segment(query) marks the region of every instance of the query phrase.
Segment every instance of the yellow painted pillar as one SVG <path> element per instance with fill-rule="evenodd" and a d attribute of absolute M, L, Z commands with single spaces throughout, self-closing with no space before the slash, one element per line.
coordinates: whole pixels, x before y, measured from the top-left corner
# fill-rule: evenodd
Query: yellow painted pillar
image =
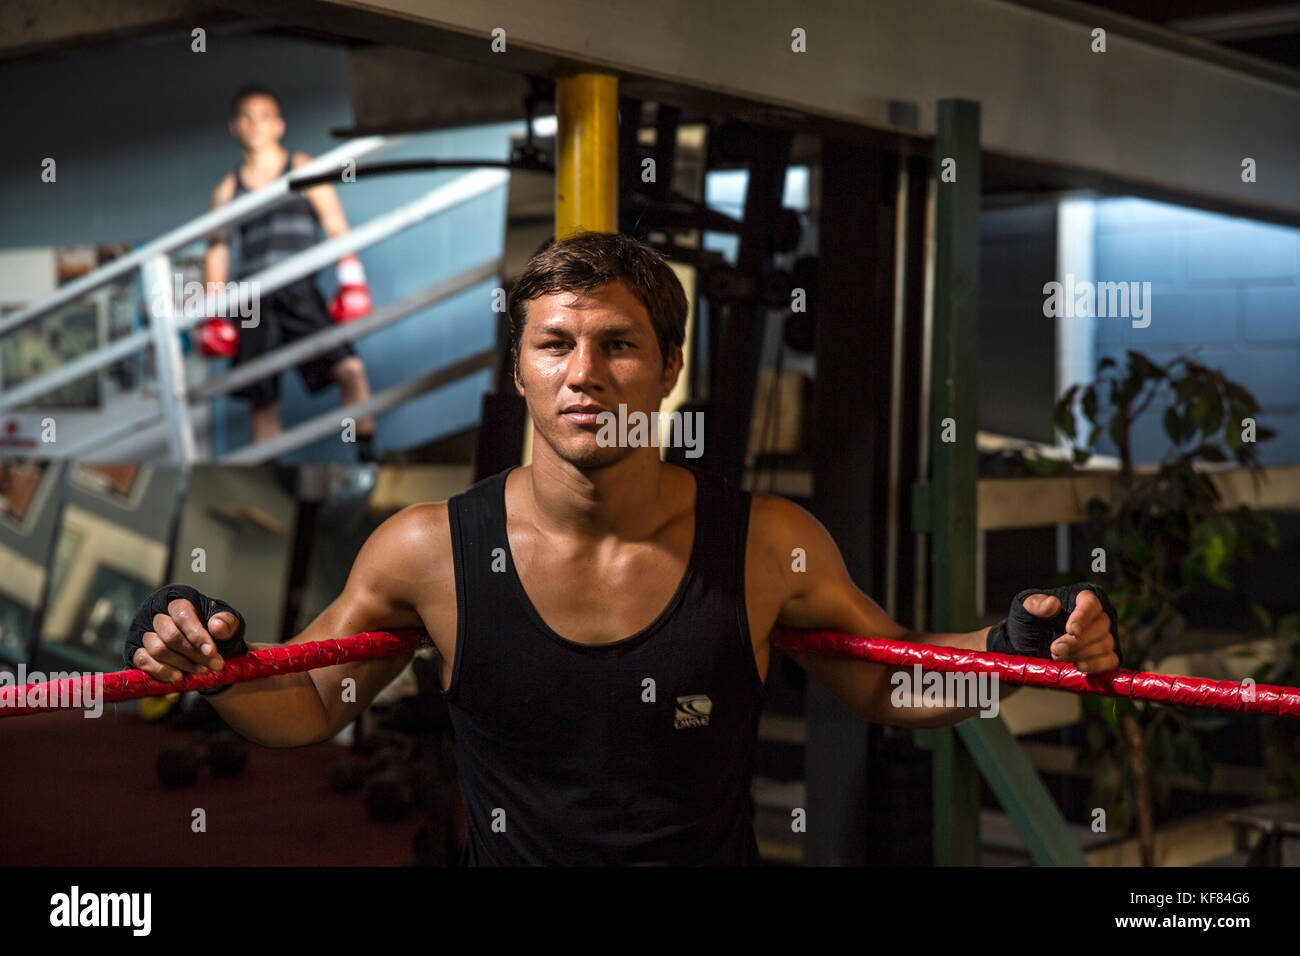
<path fill-rule="evenodd" d="M 555 234 L 558 240 L 582 231 L 616 232 L 618 227 L 618 82 L 616 76 L 599 73 L 579 73 L 558 77 L 556 88 L 557 109 Z"/>
<path fill-rule="evenodd" d="M 616 76 L 602 73 L 578 73 L 560 76 L 556 84 L 557 129 L 556 152 L 555 237 L 562 239 L 583 231 L 616 232 L 618 228 L 618 82 Z M 531 459 L 533 431 L 530 418 L 525 427 L 522 463 L 528 465 Z"/>

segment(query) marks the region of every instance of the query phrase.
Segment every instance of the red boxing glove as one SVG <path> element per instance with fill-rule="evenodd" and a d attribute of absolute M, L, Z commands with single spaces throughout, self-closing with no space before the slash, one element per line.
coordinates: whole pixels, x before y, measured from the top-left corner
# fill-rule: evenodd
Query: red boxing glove
<path fill-rule="evenodd" d="M 337 323 L 346 323 L 370 314 L 374 308 L 362 265 L 357 257 L 350 257 L 341 261 L 337 266 L 338 289 L 329 306 L 329 317 Z"/>
<path fill-rule="evenodd" d="M 204 322 L 200 327 L 198 339 L 199 350 L 203 355 L 213 358 L 234 358 L 238 351 L 239 335 L 238 326 L 224 318 L 213 318 Z"/>
<path fill-rule="evenodd" d="M 337 323 L 346 323 L 365 316 L 373 310 L 372 302 L 368 288 L 365 284 L 344 286 L 339 288 L 329 306 L 329 317 Z"/>

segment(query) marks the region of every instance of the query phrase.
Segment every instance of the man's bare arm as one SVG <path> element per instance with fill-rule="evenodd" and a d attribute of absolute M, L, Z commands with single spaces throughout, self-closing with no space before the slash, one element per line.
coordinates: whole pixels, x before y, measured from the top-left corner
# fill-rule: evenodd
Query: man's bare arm
<path fill-rule="evenodd" d="M 989 627 L 962 633 L 909 632 L 899 625 L 853 583 L 836 544 L 818 520 L 793 503 L 771 496 L 755 496 L 755 511 L 774 562 L 780 558 L 785 598 L 777 618 L 777 627 L 831 630 L 975 650 L 986 650 Z M 892 674 L 906 669 L 871 662 L 791 651 L 792 658 L 861 717 L 877 722 L 914 728 L 948 726 L 980 713 L 979 706 L 957 707 L 950 704 L 894 707 Z M 1117 666 L 1109 624 L 1094 593 L 1081 593 L 1063 635 L 1051 644 L 1052 659 L 1073 661 L 1084 672 L 1103 671 Z M 1056 598 L 1039 596 L 1026 599 L 1024 607 L 1040 617 L 1050 617 L 1060 608 Z M 794 547 L 805 549 L 806 571 L 794 571 L 788 556 Z M 999 686 L 1001 698 L 1019 689 L 1013 686 Z M 915 687 L 911 704 L 922 690 Z"/>
<path fill-rule="evenodd" d="M 892 620 L 882 608 L 853 583 L 836 543 L 822 525 L 804 509 L 782 498 L 760 495 L 753 500 L 756 525 L 770 550 L 771 567 L 780 567 L 784 597 L 776 622 L 777 628 L 820 629 L 983 650 L 988 628 L 968 633 L 911 633 Z M 979 707 L 893 707 L 891 701 L 892 692 L 891 675 L 903 669 L 874 662 L 792 651 L 790 656 L 858 716 L 875 722 L 914 728 L 947 726 L 979 713 Z M 803 549 L 803 570 L 795 570 L 790 556 L 794 548 Z"/>
<path fill-rule="evenodd" d="M 223 228 L 220 232 L 211 237 L 204 256 L 203 269 L 203 283 L 227 283 L 230 265 L 229 228 Z M 214 189 L 210 198 L 210 209 L 215 209 L 230 202 L 234 197 L 235 187 L 233 174 L 228 174 Z"/>
<path fill-rule="evenodd" d="M 311 204 L 321 224 L 322 231 L 329 239 L 347 234 L 349 227 L 341 203 L 333 186 L 327 182 L 303 190 L 302 194 Z M 297 169 L 307 165 L 312 161 L 312 157 L 303 153 L 295 153 L 292 160 L 292 168 Z"/>
<path fill-rule="evenodd" d="M 303 631 L 288 642 L 295 644 L 338 637 L 360 632 L 423 626 L 416 603 L 442 591 L 436 583 L 440 554 L 448 561 L 447 548 L 438 547 L 444 537 L 449 541 L 444 505 L 414 505 L 391 517 L 372 534 L 356 558 L 343 593 Z M 332 666 L 238 684 L 209 700 L 230 727 L 248 739 L 266 746 L 287 747 L 316 743 L 333 737 L 368 706 L 376 694 L 404 669 L 412 655 L 408 654 Z M 178 680 L 183 668 L 188 673 L 198 668 L 193 661 L 175 662 L 179 666 L 164 666 L 148 661 L 136 664 L 163 680 Z M 344 694 L 345 679 L 355 680 L 354 693 Z M 249 643 L 250 650 L 276 646 L 271 644 Z M 256 634 L 257 622 L 247 622 L 248 634 Z M 452 602 L 448 613 L 456 613 Z"/>
<path fill-rule="evenodd" d="M 837 545 L 820 522 L 801 507 L 775 496 L 755 495 L 750 534 L 757 530 L 763 539 L 767 566 L 780 570 L 783 598 L 776 622 L 776 628 L 817 629 L 967 647 L 981 647 L 986 628 L 969 634 L 912 634 L 891 619 L 880 606 L 853 583 Z M 901 668 L 865 661 L 790 650 L 790 656 L 858 716 L 875 722 L 916 728 L 946 726 L 978 713 L 978 708 L 914 707 L 892 708 L 890 675 Z M 791 556 L 795 548 L 802 549 L 802 570 L 797 570 Z"/>

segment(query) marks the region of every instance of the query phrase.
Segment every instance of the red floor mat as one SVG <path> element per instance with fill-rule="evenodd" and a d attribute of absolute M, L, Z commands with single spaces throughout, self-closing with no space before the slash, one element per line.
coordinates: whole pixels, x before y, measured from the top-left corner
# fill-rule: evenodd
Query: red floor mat
<path fill-rule="evenodd" d="M 252 746 L 247 768 L 237 778 L 214 779 L 205 766 L 195 787 L 178 790 L 165 789 L 158 780 L 154 762 L 163 746 L 189 741 L 189 735 L 108 707 L 99 719 L 85 719 L 79 710 L 0 720 L 0 865 L 298 865 L 401 865 L 414 861 L 411 836 L 424 822 L 419 812 L 396 824 L 378 824 L 369 819 L 360 793 L 338 794 L 328 789 L 327 769 L 348 750 L 332 743 L 292 749 L 274 749 Z M 206 811 L 206 833 L 191 832 L 194 808 Z"/>

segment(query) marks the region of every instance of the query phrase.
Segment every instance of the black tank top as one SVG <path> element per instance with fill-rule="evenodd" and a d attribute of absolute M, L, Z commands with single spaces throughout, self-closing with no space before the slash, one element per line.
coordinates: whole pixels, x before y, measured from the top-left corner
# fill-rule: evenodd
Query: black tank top
<path fill-rule="evenodd" d="M 264 216 L 245 222 L 239 227 L 240 243 L 239 267 L 235 277 L 239 279 L 252 275 L 292 255 L 316 244 L 319 221 L 312 204 L 300 192 L 292 191 L 290 197 L 274 207 Z M 235 197 L 250 191 L 244 187 L 240 173 L 240 167 L 234 169 L 236 186 Z M 292 153 L 286 150 L 285 166 L 280 176 L 290 171 Z"/>
<path fill-rule="evenodd" d="M 504 504 L 506 472 L 485 479 L 448 502 L 459 614 L 453 671 L 447 691 L 469 837 L 461 862 L 468 865 L 745 865 L 758 863 L 751 792 L 752 761 L 764 691 L 749 638 L 743 576 L 750 497 L 715 475 L 692 470 L 697 483 L 693 549 L 677 591 L 656 620 L 639 633 L 611 644 L 589 647 L 560 637 L 541 620 L 518 579 L 507 539 Z"/>

